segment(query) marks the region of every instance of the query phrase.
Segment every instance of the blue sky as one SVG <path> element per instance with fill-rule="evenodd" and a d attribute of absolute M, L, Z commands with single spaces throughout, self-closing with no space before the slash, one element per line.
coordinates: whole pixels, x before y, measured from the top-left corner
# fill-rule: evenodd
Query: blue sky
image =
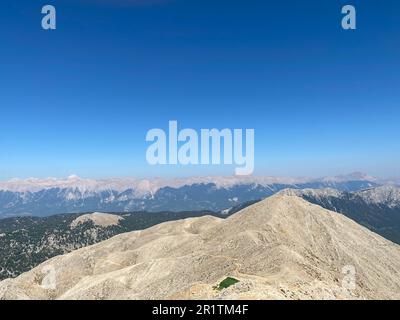
<path fill-rule="evenodd" d="M 400 108 L 400 2 L 393 0 L 258 1 L 184 0 L 78 0 L 18 1 L 6 0 L 0 2 L 0 106 L 1 114 L 0 137 L 0 178 L 66 176 L 72 173 L 87 177 L 130 176 L 181 176 L 211 174 L 232 174 L 232 168 L 223 166 L 149 166 L 145 160 L 147 130 L 158 127 L 167 129 L 169 120 L 177 120 L 180 128 L 255 128 L 255 175 L 316 176 L 362 171 L 381 176 L 400 176 L 399 130 Z M 57 31 L 41 30 L 41 6 L 52 3 L 57 9 Z M 357 9 L 357 31 L 341 30 L 341 6 L 352 3 Z"/>

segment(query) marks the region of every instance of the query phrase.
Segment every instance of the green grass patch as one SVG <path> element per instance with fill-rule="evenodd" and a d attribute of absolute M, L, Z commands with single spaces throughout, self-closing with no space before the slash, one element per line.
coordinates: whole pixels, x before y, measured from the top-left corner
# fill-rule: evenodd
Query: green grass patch
<path fill-rule="evenodd" d="M 234 278 L 228 277 L 227 278 L 223 280 L 223 281 L 219 283 L 219 285 L 212 287 L 216 290 L 220 291 L 229 287 L 239 282 L 240 281 Z"/>

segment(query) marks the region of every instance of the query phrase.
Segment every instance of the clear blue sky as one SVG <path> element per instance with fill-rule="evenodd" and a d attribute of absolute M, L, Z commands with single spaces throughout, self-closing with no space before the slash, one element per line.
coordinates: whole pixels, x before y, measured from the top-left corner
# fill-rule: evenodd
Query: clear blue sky
<path fill-rule="evenodd" d="M 396 0 L 347 0 L 263 1 L 245 0 L 232 1 L 210 0 L 34 0 L 2 0 L 0 4 L 0 106 L 1 114 L 0 137 L 0 178 L 64 176 L 74 173 L 85 177 L 226 174 L 232 173 L 232 169 L 224 167 L 152 167 L 147 165 L 145 158 L 147 130 L 157 127 L 166 128 L 169 120 L 178 120 L 180 127 L 201 128 L 254 128 L 256 133 L 256 174 L 295 176 L 336 174 L 358 170 L 381 176 L 400 176 L 400 2 Z M 41 30 L 41 6 L 52 3 L 57 9 L 57 31 Z M 352 3 L 357 9 L 357 31 L 341 30 L 341 6 Z"/>

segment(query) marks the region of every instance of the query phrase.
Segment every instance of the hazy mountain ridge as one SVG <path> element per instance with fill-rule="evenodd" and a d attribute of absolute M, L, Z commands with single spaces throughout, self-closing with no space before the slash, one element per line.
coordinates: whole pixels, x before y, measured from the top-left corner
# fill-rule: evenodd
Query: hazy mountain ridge
<path fill-rule="evenodd" d="M 238 178 L 234 177 L 223 177 L 183 179 L 170 181 L 166 181 L 158 179 L 152 180 L 117 179 L 103 180 L 87 180 L 74 176 L 64 180 L 41 180 L 33 179 L 21 181 L 17 180 L 0 184 L 0 217 L 6 217 L 30 215 L 43 216 L 67 212 L 74 213 L 95 211 L 110 212 L 151 211 L 183 211 L 204 210 L 219 211 L 246 202 L 259 200 L 272 195 L 281 190 L 288 188 L 302 189 L 307 188 L 334 188 L 340 190 L 355 191 L 373 187 L 379 185 L 376 179 L 360 174 L 351 174 L 346 180 L 345 176 L 317 179 L 300 179 L 257 177 Z"/>
<path fill-rule="evenodd" d="M 246 208 L 225 220 L 213 217 L 195 218 L 164 223 L 145 230 L 122 234 L 95 245 L 56 257 L 15 279 L 0 282 L 0 298 L 5 299 L 223 299 L 400 299 L 400 246 L 386 240 L 347 218 L 293 196 L 277 195 Z M 356 272 L 354 288 L 343 286 L 343 267 L 352 266 Z M 55 271 L 56 284 L 54 288 L 42 287 L 41 282 L 48 267 Z M 227 289 L 219 291 L 213 287 L 227 277 L 235 277 L 240 282 Z"/>

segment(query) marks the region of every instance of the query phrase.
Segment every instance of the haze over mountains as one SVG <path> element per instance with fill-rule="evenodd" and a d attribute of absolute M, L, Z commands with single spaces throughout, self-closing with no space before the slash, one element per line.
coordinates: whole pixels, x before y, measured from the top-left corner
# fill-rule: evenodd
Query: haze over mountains
<path fill-rule="evenodd" d="M 319 179 L 303 178 L 245 177 L 219 177 L 176 179 L 172 180 L 158 179 L 109 179 L 99 180 L 83 179 L 76 176 L 71 176 L 66 179 L 34 179 L 20 180 L 16 179 L 0 183 L 0 218 L 26 215 L 43 216 L 61 213 L 74 213 L 100 211 L 105 212 L 152 211 L 182 211 L 205 210 L 220 211 L 245 202 L 259 200 L 271 195 L 281 190 L 289 188 L 301 189 L 308 188 L 332 188 L 345 191 L 356 191 L 381 185 L 386 182 L 358 172 L 347 176 L 327 177 Z"/>
<path fill-rule="evenodd" d="M 246 208 L 226 219 L 207 216 L 164 223 L 145 230 L 122 234 L 100 243 L 52 259 L 15 279 L 0 281 L 0 299 L 310 299 L 400 299 L 400 246 L 381 237 L 342 215 L 322 208 L 295 196 L 276 195 Z M 225 290 L 216 290 L 216 285 L 227 277 L 232 277 L 240 281 Z M 47 270 L 53 270 L 55 287 L 43 286 Z M 347 274 L 342 271 L 349 267 L 354 268 L 354 286 L 348 286 Z"/>

